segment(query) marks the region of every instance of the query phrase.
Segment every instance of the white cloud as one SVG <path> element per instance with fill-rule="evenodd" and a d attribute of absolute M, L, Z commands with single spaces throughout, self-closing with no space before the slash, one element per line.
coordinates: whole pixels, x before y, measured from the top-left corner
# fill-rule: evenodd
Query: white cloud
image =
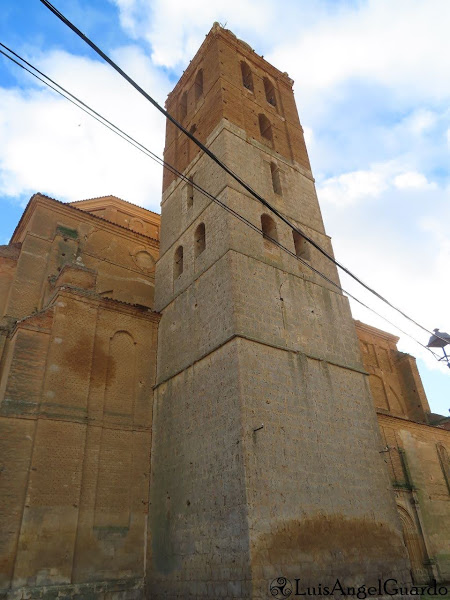
<path fill-rule="evenodd" d="M 422 188 L 415 190 L 415 200 L 413 204 L 408 193 L 399 197 L 396 188 L 391 186 L 378 197 L 376 202 L 362 206 L 354 205 L 351 210 L 343 210 L 335 205 L 323 205 L 326 220 L 333 238 L 334 251 L 337 258 L 370 286 L 407 314 L 430 330 L 438 327 L 442 330 L 450 330 L 448 314 L 448 298 L 450 294 L 450 282 L 446 275 L 450 258 L 450 238 L 446 224 L 450 218 L 450 190 L 437 188 Z M 379 328 L 400 336 L 399 349 L 422 359 L 429 369 L 438 369 L 449 377 L 449 369 L 436 361 L 430 353 L 395 327 L 351 300 L 353 317 Z M 428 342 L 429 334 L 404 318 L 344 274 L 340 274 L 343 287 L 424 345 Z"/>
<path fill-rule="evenodd" d="M 65 100 L 43 87 L 0 91 L 0 195 L 19 196 L 41 191 L 62 200 L 72 200 L 109 194 L 115 194 L 130 201 L 158 209 L 160 200 L 161 180 L 161 169 L 152 161 Z M 61 52 L 56 52 L 31 59 L 53 78 L 135 138 L 161 155 L 165 123 L 162 115 L 132 89 L 124 84 L 116 73 L 101 63 Z M 129 47 L 114 52 L 123 66 L 150 89 L 158 90 L 159 99 L 163 98 L 169 86 L 163 75 L 154 69 L 146 57 L 137 48 Z"/>
<path fill-rule="evenodd" d="M 409 171 L 395 176 L 393 182 L 396 188 L 403 190 L 406 189 L 427 189 L 425 188 L 434 189 L 436 186 L 436 184 L 432 182 L 428 182 L 427 178 L 421 173 L 413 171 Z"/>
<path fill-rule="evenodd" d="M 368 171 L 356 171 L 329 178 L 320 185 L 318 192 L 320 199 L 325 202 L 333 203 L 341 207 L 347 206 L 364 199 L 369 198 L 374 198 L 380 195 L 387 187 L 384 174 L 381 172 L 366 170 Z"/>
<path fill-rule="evenodd" d="M 400 159 L 372 165 L 369 169 L 349 172 L 325 179 L 318 185 L 318 193 L 320 201 L 342 208 L 372 199 L 378 198 L 389 189 L 395 188 L 408 191 L 437 189 L 436 183 L 428 181 L 427 177 L 422 173 L 407 169 Z"/>
<path fill-rule="evenodd" d="M 305 142 L 308 148 L 312 146 L 314 139 L 314 133 L 312 128 L 310 127 L 304 126 L 303 129 L 304 136 Z"/>
<path fill-rule="evenodd" d="M 419 108 L 410 115 L 406 120 L 406 124 L 412 133 L 416 135 L 420 135 L 430 130 L 436 125 L 438 117 L 435 112 L 423 108 Z"/>
<path fill-rule="evenodd" d="M 121 22 L 126 31 L 136 39 L 145 39 L 152 49 L 152 59 L 155 64 L 171 68 L 191 60 L 215 20 L 238 33 L 243 30 L 268 31 L 273 21 L 272 16 L 276 5 L 269 0 L 192 0 L 188 3 L 177 0 L 112 0 L 119 8 Z"/>
<path fill-rule="evenodd" d="M 447 300 L 450 290 L 442 267 L 447 264 L 450 259 L 448 244 L 442 245 L 433 257 L 421 246 L 415 249 L 413 244 L 406 244 L 402 247 L 384 234 L 379 227 L 373 233 L 366 230 L 357 231 L 347 249 L 344 243 L 335 243 L 335 249 L 339 258 L 366 282 L 397 307 L 431 331 L 436 327 L 442 330 L 449 330 Z M 341 275 L 342 283 L 344 288 L 377 312 L 380 317 L 350 299 L 353 317 L 400 337 L 399 349 L 423 360 L 429 369 L 438 370 L 449 376 L 449 370 L 436 360 L 431 353 L 417 343 L 427 344 L 430 334 L 410 322 L 346 276 Z M 426 267 L 419 277 L 414 264 L 421 250 L 427 253 Z M 352 246 L 354 253 L 349 253 Z"/>
<path fill-rule="evenodd" d="M 332 234 L 334 251 L 337 258 L 369 285 L 408 315 L 430 330 L 438 327 L 442 330 L 450 330 L 448 314 L 448 300 L 450 293 L 450 282 L 446 276 L 450 259 L 450 237 L 447 224 L 450 219 L 450 187 L 430 182 L 424 174 L 410 169 L 401 160 L 373 165 L 368 171 L 344 174 L 340 179 L 336 177 L 325 186 L 329 197 L 324 196 L 322 186 L 317 189 L 328 233 Z M 345 289 L 389 320 L 391 324 L 351 299 L 353 317 L 400 337 L 399 349 L 421 359 L 429 371 L 438 371 L 449 378 L 450 372 L 446 366 L 436 361 L 432 354 L 407 335 L 426 345 L 430 335 L 410 322 L 367 291 L 346 275 L 341 273 L 342 284 Z M 433 411 L 447 413 L 448 406 L 443 392 L 440 401 L 429 398 Z M 351 204 L 348 195 L 355 200 Z M 369 191 L 373 195 L 368 199 Z"/>
<path fill-rule="evenodd" d="M 447 75 L 450 69 L 450 38 L 448 34 L 448 23 L 450 19 L 450 4 L 445 0 L 368 0 L 349 7 L 320 21 L 306 33 L 297 39 L 288 39 L 271 52 L 269 60 L 277 65 L 282 65 L 301 85 L 303 93 L 317 92 L 350 80 L 371 81 L 394 89 L 399 97 L 429 98 L 443 100 L 450 93 L 450 81 Z"/>

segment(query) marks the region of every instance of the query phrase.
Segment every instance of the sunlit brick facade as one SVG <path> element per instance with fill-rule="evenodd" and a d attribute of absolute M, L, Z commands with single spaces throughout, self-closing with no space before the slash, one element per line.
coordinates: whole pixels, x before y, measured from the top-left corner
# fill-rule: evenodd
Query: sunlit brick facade
<path fill-rule="evenodd" d="M 164 171 L 161 216 L 111 196 L 67 204 L 34 194 L 8 246 L 0 246 L 0 598 L 205 599 L 261 599 L 270 597 L 270 582 L 281 576 L 311 585 L 342 579 L 346 585 L 370 584 L 388 576 L 404 582 L 450 581 L 450 435 L 445 418 L 431 414 L 413 357 L 397 352 L 396 337 L 352 320 L 347 298 L 339 292 L 336 266 L 254 199 L 170 123 L 166 133 L 165 159 L 186 175 L 185 182 Z M 290 78 L 216 23 L 167 100 L 167 109 L 220 158 L 306 234 L 332 254 L 331 241 L 324 228 Z M 260 229 L 255 231 L 197 190 L 197 183 Z M 290 255 L 271 243 L 269 236 L 288 248 Z M 309 269 L 308 264 L 327 275 L 328 282 Z"/>

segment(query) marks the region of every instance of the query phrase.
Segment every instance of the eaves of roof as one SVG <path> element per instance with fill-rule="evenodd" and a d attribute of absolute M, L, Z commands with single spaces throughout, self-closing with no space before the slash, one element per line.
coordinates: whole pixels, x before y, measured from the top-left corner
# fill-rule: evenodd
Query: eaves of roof
<path fill-rule="evenodd" d="M 90 218 L 102 221 L 128 232 L 155 242 L 159 245 L 159 240 L 150 236 L 135 231 L 94 214 L 76 207 L 69 203 L 60 201 L 37 191 L 30 199 L 10 239 L 10 244 L 14 243 L 14 239 L 20 228 L 34 200 L 39 197 L 52 201 L 67 208 L 78 212 Z"/>

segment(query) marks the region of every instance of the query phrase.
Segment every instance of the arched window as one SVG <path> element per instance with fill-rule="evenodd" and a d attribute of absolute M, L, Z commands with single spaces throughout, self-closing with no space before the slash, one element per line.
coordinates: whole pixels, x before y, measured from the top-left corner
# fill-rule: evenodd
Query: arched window
<path fill-rule="evenodd" d="M 271 240 L 278 241 L 277 229 L 275 221 L 267 214 L 263 214 L 261 217 L 261 227 L 264 239 L 264 244 L 265 248 L 271 250 L 275 247 Z"/>
<path fill-rule="evenodd" d="M 310 260 L 310 248 L 308 243 L 306 239 L 295 230 L 292 232 L 294 244 L 296 256 L 305 260 Z"/>
<path fill-rule="evenodd" d="M 276 102 L 275 89 L 273 83 L 266 77 L 263 78 L 263 79 L 265 94 L 267 102 L 271 104 L 272 106 L 276 107 Z"/>
<path fill-rule="evenodd" d="M 244 87 L 249 90 L 253 92 L 254 91 L 252 71 L 247 63 L 243 61 L 242 60 L 240 64 L 241 66 L 242 82 Z"/>
<path fill-rule="evenodd" d="M 262 137 L 264 142 L 270 144 L 268 145 L 273 145 L 273 138 L 272 127 L 270 122 L 268 118 L 263 114 L 259 114 L 258 118 L 259 124 L 260 133 Z"/>
<path fill-rule="evenodd" d="M 205 224 L 201 222 L 196 229 L 194 234 L 195 244 L 195 257 L 197 257 L 205 250 L 206 244 L 206 239 Z"/>
<path fill-rule="evenodd" d="M 175 252 L 174 259 L 174 279 L 178 278 L 182 273 L 183 271 L 183 247 L 179 246 Z"/>
<path fill-rule="evenodd" d="M 195 80 L 195 100 L 197 101 L 203 94 L 203 71 L 201 68 L 197 73 Z"/>
<path fill-rule="evenodd" d="M 180 119 L 181 121 L 186 117 L 187 113 L 187 93 L 186 91 L 182 94 L 180 102 Z"/>
<path fill-rule="evenodd" d="M 276 194 L 281 195 L 282 195 L 282 191 L 280 177 L 280 171 L 278 167 L 275 163 L 271 162 L 270 165 L 272 181 L 273 190 Z"/>
<path fill-rule="evenodd" d="M 187 188 L 187 198 L 186 203 L 187 209 L 188 209 L 192 208 L 194 200 L 194 189 L 193 184 L 194 180 L 193 176 L 191 176 L 188 181 Z"/>

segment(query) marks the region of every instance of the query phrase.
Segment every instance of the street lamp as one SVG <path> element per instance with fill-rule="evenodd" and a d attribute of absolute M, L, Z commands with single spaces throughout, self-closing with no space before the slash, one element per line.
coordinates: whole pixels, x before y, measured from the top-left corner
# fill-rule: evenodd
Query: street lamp
<path fill-rule="evenodd" d="M 450 343 L 450 335 L 444 332 L 440 332 L 437 328 L 432 331 L 434 331 L 434 335 L 431 336 L 429 341 L 427 345 L 428 348 L 442 348 L 444 356 L 439 359 L 439 361 L 445 361 L 450 369 L 450 356 L 446 355 L 445 346 Z"/>

